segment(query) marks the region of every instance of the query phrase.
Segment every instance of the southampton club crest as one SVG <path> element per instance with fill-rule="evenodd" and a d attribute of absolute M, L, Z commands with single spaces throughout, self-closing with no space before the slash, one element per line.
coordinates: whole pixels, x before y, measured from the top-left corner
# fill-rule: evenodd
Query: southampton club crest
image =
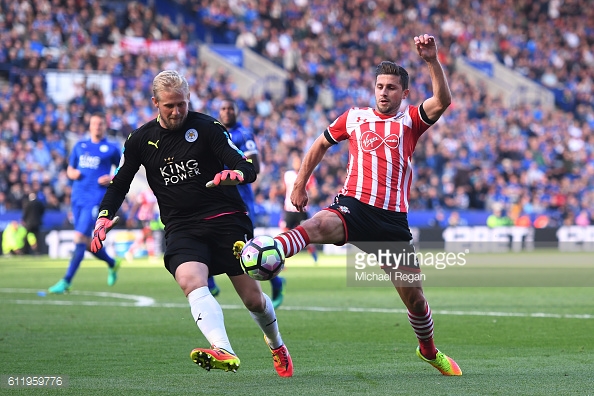
<path fill-rule="evenodd" d="M 185 136 L 186 141 L 190 142 L 191 143 L 197 140 L 198 136 L 198 134 L 197 130 L 193 129 L 190 129 L 186 131 Z"/>
<path fill-rule="evenodd" d="M 338 210 L 344 214 L 349 214 L 350 212 L 349 208 L 343 205 L 339 205 L 338 208 Z"/>

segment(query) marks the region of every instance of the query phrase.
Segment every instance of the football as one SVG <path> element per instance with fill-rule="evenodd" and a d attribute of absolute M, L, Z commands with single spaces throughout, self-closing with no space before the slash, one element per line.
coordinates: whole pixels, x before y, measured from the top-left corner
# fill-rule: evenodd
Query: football
<path fill-rule="evenodd" d="M 269 236 L 258 236 L 247 242 L 242 251 L 240 261 L 243 268 L 248 275 L 252 278 L 259 281 L 270 280 L 280 273 L 284 266 L 285 258 L 282 247 L 279 242 Z"/>

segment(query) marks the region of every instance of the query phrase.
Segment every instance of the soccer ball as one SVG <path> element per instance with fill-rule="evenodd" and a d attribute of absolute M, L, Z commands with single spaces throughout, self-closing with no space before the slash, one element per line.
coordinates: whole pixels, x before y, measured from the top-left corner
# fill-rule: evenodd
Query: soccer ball
<path fill-rule="evenodd" d="M 258 236 L 247 242 L 242 251 L 240 261 L 243 268 L 248 275 L 252 278 L 259 281 L 270 280 L 280 273 L 284 266 L 285 258 L 282 247 L 279 242 L 269 236 Z"/>

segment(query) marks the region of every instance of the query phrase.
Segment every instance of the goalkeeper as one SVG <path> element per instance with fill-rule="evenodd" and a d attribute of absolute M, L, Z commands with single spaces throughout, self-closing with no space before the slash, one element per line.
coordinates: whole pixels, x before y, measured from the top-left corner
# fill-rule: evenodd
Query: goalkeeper
<path fill-rule="evenodd" d="M 207 287 L 208 275 L 227 274 L 252 317 L 262 330 L 273 357 L 275 369 L 280 376 L 292 377 L 293 367 L 289 353 L 280 335 L 274 309 L 270 298 L 262 292 L 260 284 L 244 273 L 230 246 L 237 240 L 245 240 L 253 237 L 253 227 L 236 186 L 240 183 L 252 183 L 256 178 L 255 169 L 231 141 L 225 127 L 211 116 L 188 110 L 190 94 L 187 80 L 175 70 L 165 70 L 153 79 L 153 103 L 158 112 L 158 116 L 134 131 L 125 142 L 122 162 L 101 203 L 91 246 L 92 251 L 100 249 L 108 231 L 118 219 L 113 217 L 121 205 L 140 166 L 144 166 L 148 183 L 157 199 L 162 221 L 165 226 L 165 244 L 164 265 L 173 276 L 188 299 L 194 320 L 211 347 L 193 349 L 189 355 L 195 363 L 206 369 L 238 370 L 240 362 L 231 345 L 225 329 L 222 309 Z"/>

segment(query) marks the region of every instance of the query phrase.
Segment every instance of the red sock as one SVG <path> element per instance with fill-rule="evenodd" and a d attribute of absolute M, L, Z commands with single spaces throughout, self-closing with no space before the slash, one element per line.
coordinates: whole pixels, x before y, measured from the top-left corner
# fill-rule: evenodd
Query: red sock
<path fill-rule="evenodd" d="M 420 313 L 414 313 L 408 310 L 408 319 L 418 339 L 421 353 L 424 357 L 430 360 L 435 359 L 437 351 L 433 339 L 433 331 L 434 329 L 431 310 L 427 302 L 425 311 Z"/>
<path fill-rule="evenodd" d="M 286 259 L 294 255 L 300 251 L 311 242 L 305 230 L 302 226 L 297 226 L 296 228 L 280 234 L 273 238 L 282 244 Z"/>

